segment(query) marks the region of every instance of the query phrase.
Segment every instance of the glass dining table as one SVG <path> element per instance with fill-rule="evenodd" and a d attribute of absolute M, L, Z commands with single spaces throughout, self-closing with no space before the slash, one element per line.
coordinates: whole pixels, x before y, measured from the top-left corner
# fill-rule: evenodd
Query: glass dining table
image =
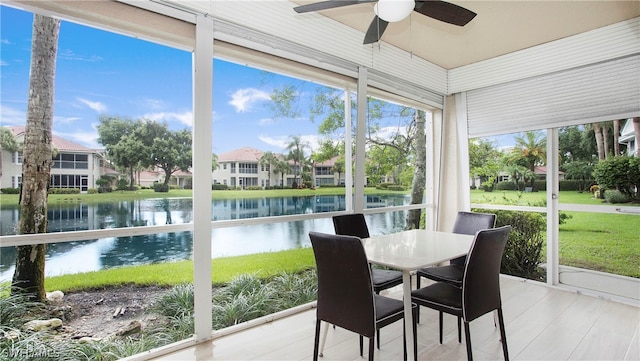
<path fill-rule="evenodd" d="M 427 230 L 409 230 L 396 233 L 366 238 L 362 240 L 369 263 L 403 271 L 403 295 L 405 320 L 411 320 L 412 315 L 411 308 L 411 273 L 419 269 L 440 264 L 454 258 L 462 256 L 468 253 L 475 236 L 469 235 Z M 413 339 L 413 331 L 411 322 L 405 322 L 405 326 L 408 360 L 414 360 L 413 349 L 411 343 Z"/>

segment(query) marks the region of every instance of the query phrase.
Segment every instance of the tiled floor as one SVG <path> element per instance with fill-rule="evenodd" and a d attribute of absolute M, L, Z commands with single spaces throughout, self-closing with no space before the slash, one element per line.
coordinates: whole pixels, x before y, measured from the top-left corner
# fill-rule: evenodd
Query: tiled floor
<path fill-rule="evenodd" d="M 579 294 L 503 276 L 501 282 L 509 355 L 512 360 L 640 360 L 640 308 L 630 305 Z M 260 325 L 154 359 L 160 360 L 312 360 L 315 319 L 315 308 L 275 321 Z M 466 351 L 464 343 L 458 343 L 455 317 L 445 315 L 445 333 L 443 345 L 438 344 L 437 312 L 421 307 L 421 322 L 418 326 L 418 360 L 466 360 Z M 494 327 L 493 317 L 490 313 L 470 323 L 474 359 L 479 360 L 503 360 L 498 328 Z M 320 360 L 360 360 L 357 335 L 339 328 L 330 328 L 324 355 Z M 383 328 L 381 349 L 375 352 L 375 360 L 402 360 L 402 322 Z M 398 298 L 401 291 L 398 287 L 387 295 Z"/>

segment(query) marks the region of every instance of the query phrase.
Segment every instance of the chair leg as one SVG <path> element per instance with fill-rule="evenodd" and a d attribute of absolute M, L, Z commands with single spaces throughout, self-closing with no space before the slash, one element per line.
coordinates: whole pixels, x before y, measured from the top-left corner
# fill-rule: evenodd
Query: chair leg
<path fill-rule="evenodd" d="M 417 348 L 417 324 L 414 320 L 413 323 L 413 343 L 414 357 L 414 361 L 418 361 Z M 416 317 L 416 316 L 419 312 L 419 306 L 413 308 L 413 317 L 415 321 Z"/>
<path fill-rule="evenodd" d="M 363 355 L 363 337 L 361 334 L 359 337 L 360 354 L 361 358 Z"/>
<path fill-rule="evenodd" d="M 369 361 L 373 361 L 374 359 L 374 340 L 372 336 L 370 339 L 369 337 L 369 354 L 368 359 Z"/>
<path fill-rule="evenodd" d="M 377 336 L 377 348 L 380 349 L 380 330 L 377 330 L 376 334 Z"/>
<path fill-rule="evenodd" d="M 461 342 L 461 317 L 458 316 L 457 320 L 458 332 L 458 340 L 460 344 Z"/>
<path fill-rule="evenodd" d="M 318 319 L 317 318 L 316 324 L 314 342 L 314 348 L 313 361 L 317 361 L 318 359 L 318 351 L 319 341 L 320 325 L 321 321 Z"/>
<path fill-rule="evenodd" d="M 468 361 L 473 361 L 472 350 L 470 335 L 470 331 L 469 324 L 466 320 L 464 323 L 465 331 L 465 337 L 467 353 L 467 357 Z"/>
<path fill-rule="evenodd" d="M 504 355 L 505 361 L 509 360 L 508 352 L 506 335 L 503 317 L 502 309 L 498 308 L 497 310 L 500 329 L 502 342 L 503 353 Z"/>
<path fill-rule="evenodd" d="M 321 340 L 319 352 L 319 357 L 323 357 L 323 352 L 326 342 L 326 340 L 329 328 L 329 323 L 326 323 L 325 321 L 325 326 L 323 331 L 323 335 Z M 335 324 L 334 327 L 335 329 Z"/>
<path fill-rule="evenodd" d="M 443 342 L 443 312 L 439 311 L 439 341 L 441 345 Z"/>

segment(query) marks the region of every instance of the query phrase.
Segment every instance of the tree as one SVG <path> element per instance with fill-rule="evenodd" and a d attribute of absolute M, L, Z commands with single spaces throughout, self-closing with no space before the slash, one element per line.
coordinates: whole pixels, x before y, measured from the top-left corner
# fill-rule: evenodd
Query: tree
<path fill-rule="evenodd" d="M 118 167 L 128 172 L 129 176 L 129 188 L 133 190 L 135 180 L 134 171 L 143 164 L 148 163 L 149 156 L 149 149 L 144 142 L 144 131 L 142 122 L 103 115 L 99 120 L 100 123 L 97 128 L 99 137 L 98 141 L 105 147 L 106 153 L 110 160 Z"/>
<path fill-rule="evenodd" d="M 165 178 L 163 184 L 163 189 L 167 190 L 171 175 L 179 170 L 187 172 L 192 165 L 192 136 L 191 132 L 187 130 L 175 131 L 170 131 L 166 123 L 162 123 L 147 121 L 144 124 L 144 134 L 143 141 L 149 148 L 149 158 L 142 161 L 142 165 L 146 167 L 157 167 L 163 170 L 165 174 Z"/>
<path fill-rule="evenodd" d="M 479 138 L 469 140 L 469 159 L 470 175 L 474 177 L 478 177 L 484 189 L 488 191 L 493 189 L 493 185 L 500 169 L 500 161 L 502 154 L 496 147 L 493 142 Z"/>
<path fill-rule="evenodd" d="M 536 165 L 542 165 L 546 160 L 546 138 L 538 132 L 530 131 L 524 134 L 524 136 L 518 136 L 515 138 L 516 144 L 512 150 L 509 158 L 512 163 L 522 162 L 531 172 L 534 172 Z M 532 177 L 530 183 L 531 187 L 535 189 L 535 177 Z"/>
<path fill-rule="evenodd" d="M 18 234 L 38 234 L 47 232 L 47 204 L 52 162 L 52 126 L 53 118 L 55 73 L 60 21 L 56 19 L 34 14 L 28 102 L 23 155 L 22 186 L 20 197 L 20 217 Z M 11 292 L 25 294 L 35 300 L 44 300 L 46 296 L 44 285 L 44 275 L 46 244 L 17 246 L 16 266 L 12 280 Z"/>
<path fill-rule="evenodd" d="M 9 128 L 4 127 L 0 127 L 0 150 L 6 150 L 11 153 L 12 153 L 18 150 L 18 145 L 15 138 L 13 134 Z M 0 152 L 0 179 L 2 176 L 2 152 Z"/>
<path fill-rule="evenodd" d="M 269 167 L 269 172 L 274 174 L 280 171 L 277 165 L 283 161 L 277 157 L 276 154 L 270 151 L 267 151 L 262 154 L 259 160 L 259 164 L 264 167 L 265 166 Z M 288 169 L 288 164 L 287 167 Z M 284 173 L 283 176 L 284 178 Z"/>
<path fill-rule="evenodd" d="M 301 173 L 301 169 L 304 163 L 305 157 L 304 151 L 308 146 L 302 141 L 300 136 L 290 136 L 290 142 L 286 148 L 289 152 L 287 156 L 287 160 L 292 160 L 294 164 L 294 185 L 297 185 L 297 181 L 298 177 Z"/>
<path fill-rule="evenodd" d="M 215 153 L 212 153 L 212 171 L 214 171 L 219 168 L 218 157 Z"/>
<path fill-rule="evenodd" d="M 415 154 L 414 169 L 410 204 L 419 204 L 423 202 L 426 180 L 426 154 L 425 115 L 424 111 L 416 110 L 415 115 L 416 128 L 415 137 L 415 142 L 414 146 L 416 150 Z M 421 209 L 413 209 L 408 211 L 405 229 L 419 229 L 420 227 Z"/>
<path fill-rule="evenodd" d="M 606 151 L 604 146 L 604 142 L 601 123 L 596 123 L 592 124 L 595 136 L 598 152 L 598 159 L 600 160 L 604 160 L 606 156 Z"/>
<path fill-rule="evenodd" d="M 620 149 L 619 139 L 620 133 L 620 121 L 619 119 L 615 119 L 614 121 L 613 119 L 613 140 L 614 152 L 614 156 L 618 156 L 621 154 Z"/>

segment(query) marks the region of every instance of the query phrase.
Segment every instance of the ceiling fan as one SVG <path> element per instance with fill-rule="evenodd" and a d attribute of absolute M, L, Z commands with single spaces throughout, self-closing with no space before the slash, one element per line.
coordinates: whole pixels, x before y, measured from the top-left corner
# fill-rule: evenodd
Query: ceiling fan
<path fill-rule="evenodd" d="M 387 26 L 391 22 L 400 21 L 410 14 L 412 10 L 429 17 L 451 24 L 459 26 L 463 26 L 470 22 L 477 14 L 467 9 L 445 1 L 437 0 L 416 1 L 412 0 L 328 0 L 295 7 L 294 10 L 298 13 L 304 13 L 364 3 L 376 3 L 374 7 L 375 16 L 366 33 L 363 44 L 369 44 L 379 41 Z"/>

